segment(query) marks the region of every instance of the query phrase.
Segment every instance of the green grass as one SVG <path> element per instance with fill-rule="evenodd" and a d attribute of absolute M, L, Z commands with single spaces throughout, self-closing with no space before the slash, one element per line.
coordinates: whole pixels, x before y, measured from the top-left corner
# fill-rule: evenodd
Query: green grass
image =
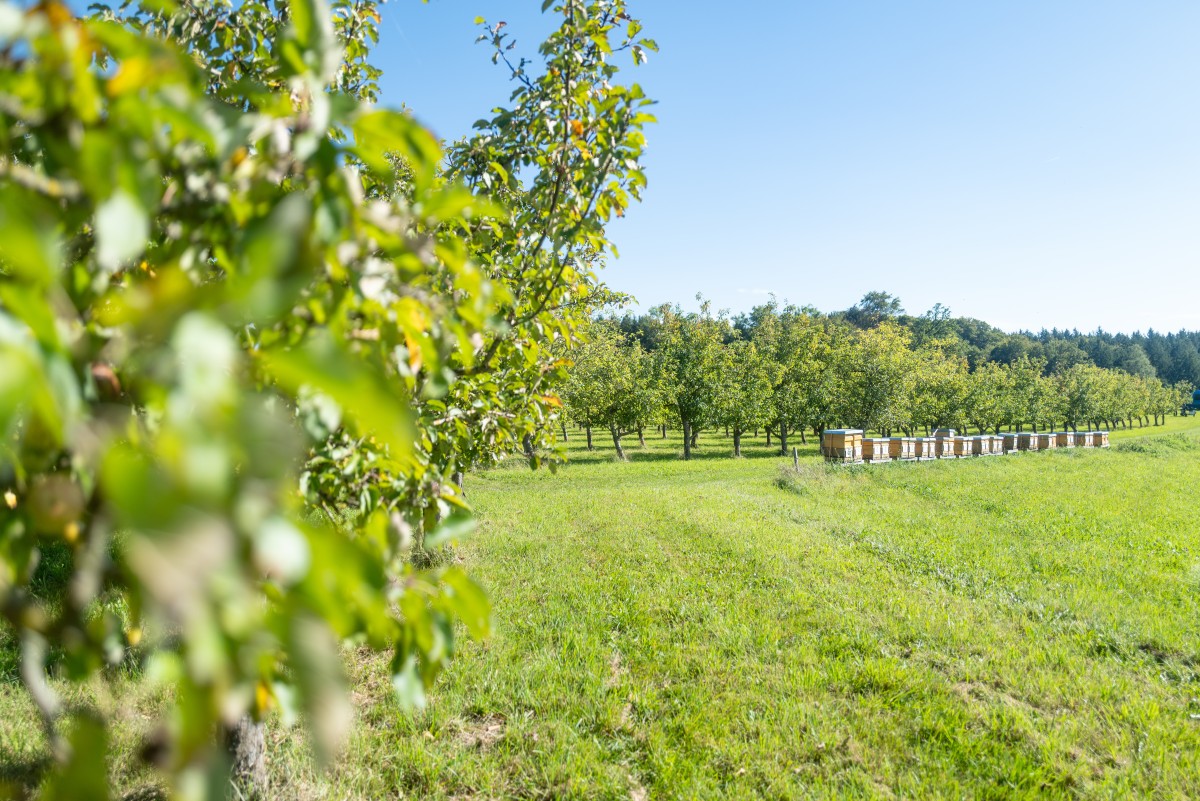
<path fill-rule="evenodd" d="M 488 588 L 496 608 L 496 634 L 469 647 L 433 692 L 427 712 L 407 715 L 391 701 L 381 660 L 350 653 L 359 722 L 347 753 L 327 772 L 317 770 L 297 733 L 273 729 L 275 779 L 282 798 L 829 798 L 1200 797 L 1200 531 L 1197 527 L 1200 420 L 1171 418 L 1165 427 L 1116 433 L 1109 451 L 1075 450 L 956 461 L 846 468 L 821 464 L 810 439 L 799 472 L 759 441 L 744 443 L 746 459 L 728 459 L 729 439 L 703 436 L 697 459 L 684 464 L 678 436 L 627 447 L 632 461 L 616 463 L 610 446 L 588 454 L 572 435 L 573 464 L 556 475 L 509 466 L 468 477 L 467 491 L 485 524 L 459 554 Z M 12 759 L 18 730 L 35 739 L 25 702 L 8 686 L 0 696 L 0 754 Z"/>
<path fill-rule="evenodd" d="M 286 757 L 315 796 L 500 798 L 1011 797 L 1186 797 L 1200 794 L 1200 691 L 1195 670 L 1200 650 L 1200 538 L 1195 525 L 1200 444 L 1193 437 L 1138 440 L 1137 434 L 1197 432 L 1196 420 L 1171 419 L 1168 427 L 1117 433 L 1113 449 L 845 469 L 820 465 L 810 444 L 799 475 L 758 441 L 742 460 L 727 459 L 728 439 L 705 438 L 699 460 L 679 462 L 679 439 L 654 440 L 625 464 L 612 462 L 612 449 L 574 453 L 577 462 L 557 476 L 506 468 L 470 477 L 468 491 L 486 526 L 463 554 L 496 603 L 497 633 L 488 643 L 472 647 L 439 685 L 428 712 L 411 718 L 389 705 L 377 666 L 358 664 L 368 707 L 346 760 L 326 777 L 306 768 L 299 750 Z"/>

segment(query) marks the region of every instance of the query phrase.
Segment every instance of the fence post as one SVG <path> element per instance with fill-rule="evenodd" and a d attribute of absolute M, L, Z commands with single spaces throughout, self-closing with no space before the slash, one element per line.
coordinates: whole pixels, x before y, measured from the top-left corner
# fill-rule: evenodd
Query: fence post
<path fill-rule="evenodd" d="M 798 471 L 799 464 L 798 463 L 798 449 L 795 447 L 793 447 L 793 457 L 794 469 Z"/>

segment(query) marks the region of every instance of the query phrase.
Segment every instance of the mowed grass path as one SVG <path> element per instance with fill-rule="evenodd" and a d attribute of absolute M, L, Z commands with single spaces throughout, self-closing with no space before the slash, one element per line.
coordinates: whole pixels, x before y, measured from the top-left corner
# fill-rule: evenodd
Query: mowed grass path
<path fill-rule="evenodd" d="M 485 524 L 460 554 L 492 594 L 497 626 L 492 640 L 470 647 L 436 689 L 428 712 L 407 716 L 388 700 L 383 673 L 369 660 L 356 667 L 361 716 L 352 749 L 328 776 L 308 768 L 296 741 L 280 737 L 276 772 L 313 797 L 599 798 L 1200 797 L 1200 533 L 1197 522 L 1200 438 L 1116 436 L 1138 447 L 860 468 L 827 468 L 807 454 L 799 474 L 780 480 L 791 460 L 771 455 L 759 440 L 740 461 L 724 458 L 730 442 L 714 434 L 701 441 L 702 459 L 678 462 L 679 439 L 655 440 L 625 464 L 611 462 L 611 451 L 575 451 L 576 463 L 555 475 L 507 467 L 468 477 L 468 494 Z M 1196 421 L 1172 419 L 1166 430 L 1196 430 Z"/>

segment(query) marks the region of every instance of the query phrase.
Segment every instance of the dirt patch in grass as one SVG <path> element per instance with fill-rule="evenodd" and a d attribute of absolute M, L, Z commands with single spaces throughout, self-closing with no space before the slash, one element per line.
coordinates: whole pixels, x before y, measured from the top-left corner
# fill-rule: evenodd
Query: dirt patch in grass
<path fill-rule="evenodd" d="M 470 718 L 459 727 L 455 734 L 456 741 L 465 749 L 477 749 L 481 750 L 489 748 L 504 737 L 506 726 L 506 721 L 503 716 L 494 714 Z"/>

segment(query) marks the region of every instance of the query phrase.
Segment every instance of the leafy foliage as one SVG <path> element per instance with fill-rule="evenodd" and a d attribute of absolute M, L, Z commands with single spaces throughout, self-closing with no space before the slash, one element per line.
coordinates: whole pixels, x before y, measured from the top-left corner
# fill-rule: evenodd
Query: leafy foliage
<path fill-rule="evenodd" d="M 871 293 L 851 312 L 825 315 L 810 307 L 779 306 L 774 300 L 730 321 L 724 314 L 712 315 L 704 302 L 698 315 L 664 305 L 643 316 L 609 320 L 653 357 L 656 367 L 653 381 L 664 404 L 659 412 L 644 410 L 642 420 L 671 419 L 684 429 L 684 458 L 690 458 L 694 432 L 709 426 L 727 426 L 734 437 L 734 454 L 739 453 L 742 433 L 766 425 L 786 453 L 789 432 L 848 426 L 890 433 L 974 426 L 981 432 L 1003 428 L 1105 427 L 1158 424 L 1190 402 L 1190 384 L 1169 385 L 1141 371 L 1107 369 L 1059 351 L 1054 364 L 1027 351 L 1006 361 L 984 360 L 972 364 L 967 343 L 954 332 L 957 321 L 941 306 L 920 318 L 903 318 L 898 300 L 885 293 Z M 587 377 L 576 375 L 574 397 L 585 397 Z"/>
<path fill-rule="evenodd" d="M 198 797 L 221 781 L 223 760 L 211 732 L 246 715 L 308 719 L 319 755 L 331 755 L 351 721 L 335 645 L 349 641 L 392 654 L 392 682 L 401 701 L 421 705 L 425 687 L 454 655 L 458 629 L 485 636 L 491 617 L 485 594 L 460 568 L 421 557 L 470 529 L 453 474 L 512 452 L 557 413 L 565 361 L 553 348 L 573 345 L 579 324 L 605 294 L 594 273 L 609 248 L 603 225 L 640 193 L 645 96 L 615 82 L 614 52 L 653 49 L 621 2 L 566 0 L 554 9 L 562 24 L 538 52 L 545 71 L 534 79 L 525 63 L 510 107 L 448 151 L 406 114 L 374 107 L 379 72 L 366 61 L 380 19 L 373 2 L 158 3 L 98 9 L 84 20 L 54 1 L 25 12 L 0 2 L 0 110 L 5 138 L 0 163 L 0 478 L 7 502 L 0 512 L 0 608 L 21 639 L 25 682 L 41 710 L 64 774 L 103 788 L 103 721 L 73 726 L 74 749 L 59 733 L 64 706 L 46 679 L 47 665 L 81 681 L 132 657 L 175 694 L 158 761 L 181 797 Z M 32 592 L 41 551 L 58 542 L 69 548 L 70 580 L 60 598 Z M 50 797 L 73 797 L 70 782 L 49 785 Z"/>

